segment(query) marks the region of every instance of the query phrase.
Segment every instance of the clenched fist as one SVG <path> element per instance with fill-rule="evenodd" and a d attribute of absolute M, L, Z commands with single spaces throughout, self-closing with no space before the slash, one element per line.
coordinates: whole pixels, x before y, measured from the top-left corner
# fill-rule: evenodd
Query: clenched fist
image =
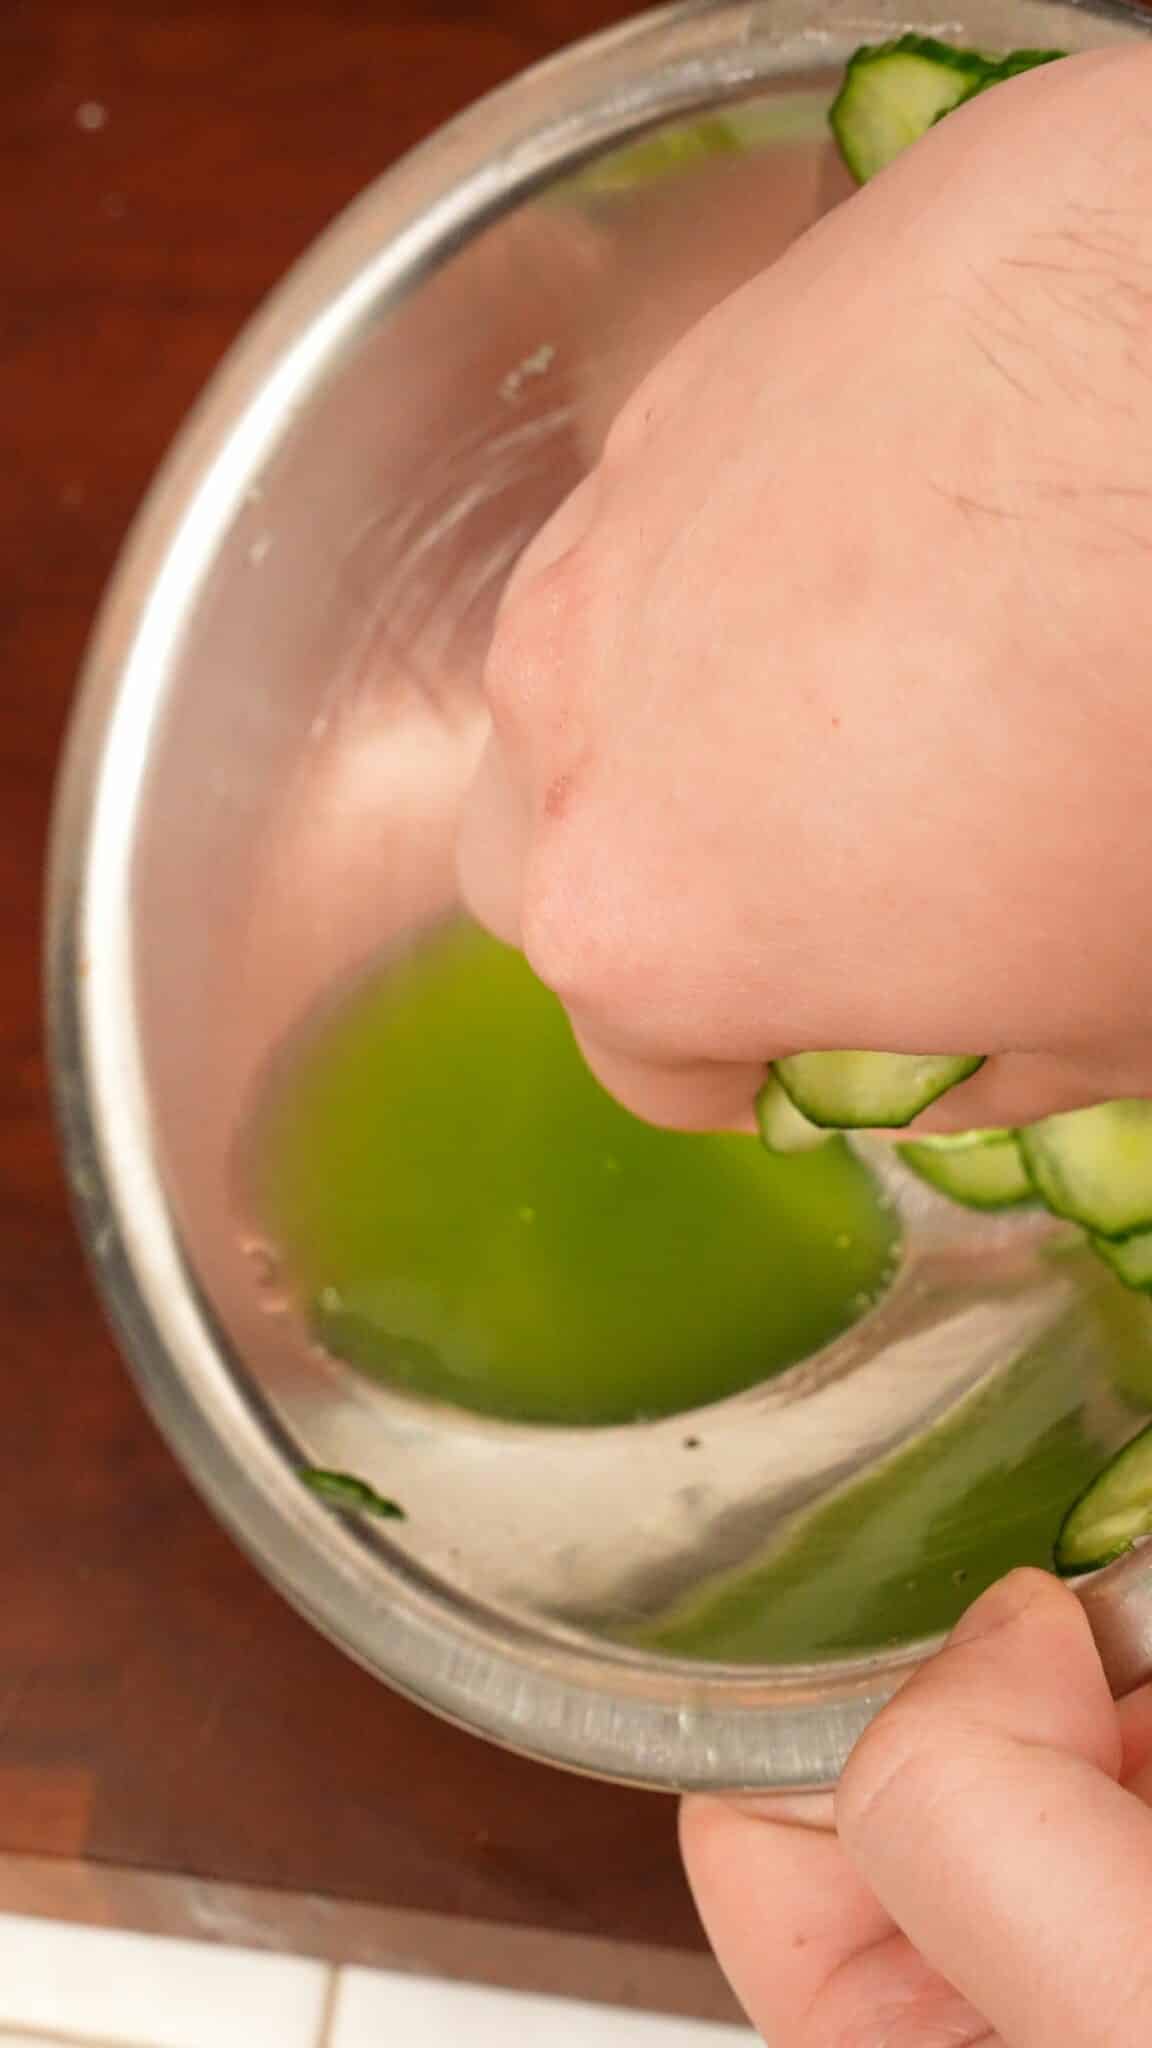
<path fill-rule="evenodd" d="M 1152 1090 L 1152 57 L 1141 48 L 1073 59 L 1025 75 L 966 106 L 704 319 L 645 380 L 616 420 L 598 466 L 524 555 L 505 598 L 488 668 L 493 735 L 465 820 L 460 865 L 477 914 L 519 945 L 566 1004 L 588 1058 L 607 1086 L 645 1118 L 696 1126 L 744 1122 L 767 1060 L 793 1050 L 860 1048 L 990 1055 L 979 1073 L 919 1119 L 929 1129 L 1012 1122 L 1107 1097 Z"/>

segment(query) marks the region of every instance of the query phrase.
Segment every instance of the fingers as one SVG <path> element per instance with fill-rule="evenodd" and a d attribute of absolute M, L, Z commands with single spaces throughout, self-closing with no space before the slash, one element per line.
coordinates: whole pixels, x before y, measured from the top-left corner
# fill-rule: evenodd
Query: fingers
<path fill-rule="evenodd" d="M 863 1739 L 845 1773 L 836 1808 L 841 1838 L 857 1869 L 927 1961 L 961 1992 L 1013 2048 L 1133 2048 L 1145 2038 L 1152 1969 L 1147 1933 L 1152 1906 L 1152 1815 L 1114 1781 L 1122 1763 L 1119 1724 L 1078 1601 L 1054 1581 L 1030 1572 L 1015 1574 L 976 1605 L 941 1656 L 916 1675 Z"/>
<path fill-rule="evenodd" d="M 530 834 L 528 805 L 509 771 L 505 754 L 496 741 L 490 738 L 463 807 L 457 842 L 458 877 L 465 903 L 478 921 L 506 943 L 516 945 L 520 941 L 522 878 Z"/>
<path fill-rule="evenodd" d="M 682 1816 L 682 1848 L 699 1909 L 722 1966 L 766 2041 L 794 2048 L 937 2048 L 991 2048 L 993 2037 L 1016 2048 L 1143 2048 L 1144 1930 L 1149 1913 L 1148 1814 L 1112 1781 L 1116 1769 L 1152 1777 L 1152 1689 L 1113 1707 L 1078 1602 L 1040 1573 L 1019 1573 L 976 1605 L 940 1659 L 913 1678 L 859 1747 L 838 1799 L 844 1841 L 827 1833 L 827 1800 L 688 1801 Z"/>
<path fill-rule="evenodd" d="M 488 696 L 496 721 L 464 803 L 457 841 L 458 874 L 465 903 L 478 920 L 507 943 L 520 944 L 525 870 L 533 838 L 532 806 L 503 731 L 509 698 L 517 700 L 517 726 L 539 715 L 540 684 L 547 679 L 549 635 L 537 623 L 548 605 L 533 605 L 532 653 L 526 663 L 520 652 L 521 630 L 508 628 L 508 619 L 520 616 L 520 595 L 528 585 L 540 590 L 547 582 L 547 572 L 575 548 L 595 516 L 599 493 L 598 477 L 593 473 L 571 493 L 525 551 L 513 571 L 503 595 L 500 620 L 489 659 Z"/>
<path fill-rule="evenodd" d="M 855 1954 L 885 1940 L 893 1931 L 891 1921 L 862 1879 L 852 1870 L 834 1834 L 707 1799 L 687 1800 L 681 1816 L 681 1841 L 686 1868 L 707 1934 L 739 1999 L 768 2042 L 806 2048 L 798 2029 L 827 1983 Z"/>
<path fill-rule="evenodd" d="M 914 1950 L 852 1867 L 836 1837 L 820 1827 L 821 1805 L 797 1800 L 762 1800 L 743 1807 L 704 1799 L 688 1801 L 682 1815 L 681 1836 L 686 1865 L 702 1919 L 720 1961 L 745 2009 L 772 2048 L 933 2048 L 961 2048 L 986 2040 L 986 2022 Z"/>
<path fill-rule="evenodd" d="M 577 1027 L 575 1036 L 586 1061 L 604 1088 L 641 1120 L 672 1129 L 712 1131 L 733 1130 L 756 1131 L 754 1104 L 766 1070 L 764 1065 L 698 1061 L 648 1060 L 609 1046 Z"/>
<path fill-rule="evenodd" d="M 602 473 L 593 468 L 568 495 L 520 555 L 506 585 L 502 600 L 502 611 L 506 611 L 524 587 L 575 548 L 592 527 L 601 504 L 603 492 Z"/>
<path fill-rule="evenodd" d="M 732 1063 L 670 1058 L 665 1047 L 647 1056 L 643 1019 L 637 1019 L 636 1050 L 609 1044 L 593 1029 L 574 1022 L 575 1035 L 589 1067 L 609 1092 L 641 1119 L 670 1128 L 755 1130 L 754 1101 L 765 1074 L 765 1063 Z M 465 901 L 476 918 L 504 942 L 518 946 L 522 936 L 522 881 L 529 836 L 528 808 L 498 743 L 490 740 L 464 808 L 458 843 L 458 870 Z"/>

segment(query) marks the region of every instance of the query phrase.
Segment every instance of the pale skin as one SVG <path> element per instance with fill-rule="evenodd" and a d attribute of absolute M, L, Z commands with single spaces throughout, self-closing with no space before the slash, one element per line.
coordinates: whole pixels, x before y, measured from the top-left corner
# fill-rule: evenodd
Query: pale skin
<path fill-rule="evenodd" d="M 985 1067 L 920 1120 L 931 1130 L 1011 1123 L 1110 1097 L 1152 1094 L 1152 55 L 1142 49 L 1070 61 L 1027 75 L 961 111 L 690 332 L 626 403 L 595 471 L 528 551 L 509 586 L 488 669 L 493 736 L 465 818 L 460 867 L 473 907 L 560 993 L 593 1069 L 640 1116 L 685 1126 L 745 1125 L 767 1061 L 787 1051 L 847 1048 L 987 1053 Z M 863 1739 L 828 1812 L 690 1802 L 683 1813 L 686 1862 L 720 1960 L 768 2041 L 798 2048 L 1142 2048 L 1152 2033 L 1152 1698 L 1113 1705 L 1075 1596 L 1031 1572 L 994 1589 Z"/>
<path fill-rule="evenodd" d="M 1152 808 L 1146 677 L 1152 634 L 1152 52 L 1069 60 L 1018 79 L 962 110 L 689 333 L 623 407 L 596 469 L 523 557 L 503 607 L 487 674 L 495 735 L 465 823 L 461 870 L 478 913 L 523 948 L 566 1003 L 590 1061 L 612 1091 L 653 1121 L 708 1125 L 745 1120 L 766 1060 L 788 1050 L 856 1048 L 989 1054 L 985 1067 L 925 1119 L 936 1129 L 1007 1123 L 1106 1097 L 1152 1092 L 1152 949 L 1147 944 Z"/>
<path fill-rule="evenodd" d="M 772 2048 L 1147 2048 L 1152 1995 L 1152 1695 L 1142 1692 L 1117 1708 L 1108 1691 L 1080 1605 L 1070 1591 L 1037 1571 L 1013 1574 L 972 1607 L 944 1652 L 912 1679 L 857 1746 L 834 1801 L 775 1807 L 688 1801 L 681 1816 L 684 1853 L 705 1925 L 732 1985 Z"/>

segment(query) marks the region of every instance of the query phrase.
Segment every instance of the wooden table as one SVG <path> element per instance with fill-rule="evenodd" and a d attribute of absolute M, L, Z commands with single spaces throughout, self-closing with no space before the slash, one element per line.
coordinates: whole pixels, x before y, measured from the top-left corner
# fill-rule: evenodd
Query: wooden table
<path fill-rule="evenodd" d="M 37 991 L 40 870 L 53 764 L 92 611 L 141 491 L 187 405 L 261 295 L 334 213 L 398 153 L 470 99 L 544 52 L 626 11 L 599 0 L 236 0 L 6 0 L 0 27 L 3 468 L 0 472 L 0 610 L 6 710 L 0 726 L 0 1289 L 9 1420 L 0 1503 L 0 1907 L 111 1918 L 559 1986 L 701 2012 L 726 2010 L 677 1867 L 672 1802 L 569 1779 L 485 1747 L 393 1697 L 313 1633 L 269 1590 L 208 1516 L 140 1410 L 81 1270 L 50 1135 Z"/>

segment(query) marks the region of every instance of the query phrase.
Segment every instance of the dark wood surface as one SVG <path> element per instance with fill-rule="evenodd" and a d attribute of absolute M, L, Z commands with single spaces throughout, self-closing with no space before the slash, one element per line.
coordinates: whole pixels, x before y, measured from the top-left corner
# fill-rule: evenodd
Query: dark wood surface
<path fill-rule="evenodd" d="M 92 611 L 138 497 L 185 408 L 257 300 L 335 211 L 397 153 L 478 93 L 550 48 L 626 11 L 600 0 L 333 0 L 277 6 L 258 0 L 6 0 L 0 12 L 0 595 L 4 706 L 0 729 L 0 1323 L 6 1405 L 0 1513 L 0 1850 L 76 1857 L 537 1926 L 690 1946 L 700 1939 L 675 1859 L 672 1803 L 572 1780 L 486 1748 L 396 1700 L 320 1640 L 268 1589 L 208 1517 L 143 1416 L 99 1317 L 73 1240 L 49 1127 L 36 991 L 41 857 L 54 759 Z"/>

